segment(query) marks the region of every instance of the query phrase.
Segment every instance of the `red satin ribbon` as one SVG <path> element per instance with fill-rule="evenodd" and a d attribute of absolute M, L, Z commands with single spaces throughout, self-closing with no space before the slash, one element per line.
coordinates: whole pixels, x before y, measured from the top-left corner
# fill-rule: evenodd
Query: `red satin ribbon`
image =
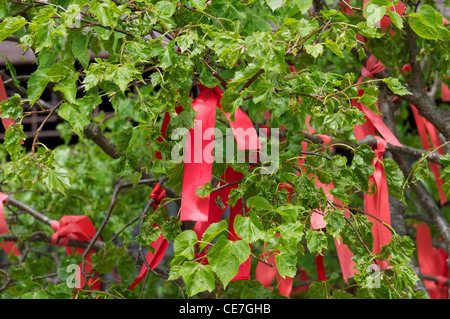
<path fill-rule="evenodd" d="M 416 244 L 420 273 L 436 277 L 437 282 L 425 279 L 424 282 L 428 290 L 431 299 L 448 299 L 449 297 L 448 290 L 449 288 L 446 282 L 449 278 L 449 270 L 447 264 L 448 255 L 444 250 L 434 247 L 432 243 L 432 237 L 428 226 L 424 224 L 416 225 L 417 232 L 416 235 Z"/>
<path fill-rule="evenodd" d="M 204 222 L 208 220 L 210 196 L 200 197 L 196 195 L 196 189 L 211 181 L 211 177 L 213 157 L 213 150 L 212 148 L 206 152 L 206 148 L 214 142 L 214 135 L 216 107 L 223 111 L 220 104 L 222 93 L 217 87 L 213 89 L 201 86 L 202 90 L 200 94 L 193 102 L 192 105 L 197 114 L 195 117 L 194 129 L 189 130 L 189 135 L 187 139 L 185 159 L 180 220 L 184 221 L 187 220 Z M 237 109 L 235 113 L 235 121 L 231 121 L 230 114 L 224 113 L 228 120 L 233 131 L 238 147 L 242 150 L 257 149 L 261 148 L 256 132 L 248 116 L 241 110 Z M 205 136 L 207 130 L 212 134 Z"/>
<path fill-rule="evenodd" d="M 419 135 L 424 149 L 427 150 L 432 148 L 428 139 L 430 137 L 432 144 L 434 148 L 438 147 L 442 144 L 436 129 L 429 121 L 419 114 L 418 110 L 415 106 L 411 105 L 412 112 L 415 119 L 416 124 Z M 445 195 L 442 189 L 443 181 L 440 176 L 441 174 L 438 164 L 430 162 L 429 164 L 435 178 L 440 198 L 440 202 L 442 206 L 447 200 Z M 443 151 L 442 148 L 437 150 L 437 152 L 443 155 Z"/>
<path fill-rule="evenodd" d="M 88 216 L 82 215 L 71 215 L 67 216 L 63 216 L 60 222 L 55 220 L 51 223 L 51 227 L 56 232 L 52 235 L 51 244 L 56 244 L 61 246 L 65 246 L 66 254 L 71 255 L 77 252 L 83 255 L 85 249 L 81 248 L 67 247 L 69 239 L 80 241 L 89 241 L 96 235 L 96 230 Z M 85 262 L 85 273 L 88 274 L 92 269 L 90 256 L 95 252 L 92 251 L 88 253 Z M 101 286 L 99 280 L 95 278 L 90 278 L 87 285 L 92 286 L 92 289 L 100 290 Z M 81 281 L 80 286 L 76 289 L 82 289 L 85 285 L 85 281 L 84 276 L 80 276 Z M 80 268 L 81 270 L 81 263 Z"/>
<path fill-rule="evenodd" d="M 4 234 L 9 232 L 9 228 L 8 227 L 4 216 L 3 205 L 6 200 L 8 196 L 8 195 L 1 193 L 0 194 L 0 234 Z M 14 253 L 14 255 L 18 256 L 22 255 L 21 254 L 16 245 L 15 242 L 7 241 L 1 242 L 0 240 L 0 248 L 2 249 L 8 254 Z"/>
<path fill-rule="evenodd" d="M 164 237 L 162 233 L 158 239 L 154 241 L 151 245 L 155 252 L 148 251 L 146 255 L 146 262 L 152 270 L 157 267 L 163 258 L 167 250 L 169 243 Z M 153 209 L 156 210 L 166 195 L 165 188 L 164 190 L 158 182 L 154 187 L 149 197 L 149 198 L 154 200 Z M 148 271 L 147 265 L 144 263 L 141 268 L 138 276 L 130 286 L 129 289 L 132 290 L 141 282 L 146 275 Z"/>
<path fill-rule="evenodd" d="M 192 103 L 193 108 L 197 113 L 194 120 L 194 128 L 189 130 L 189 134 L 186 140 L 186 147 L 181 205 L 180 220 L 183 221 L 189 220 L 194 221 L 208 221 L 210 196 L 200 197 L 196 195 L 196 189 L 211 181 L 213 157 L 213 150 L 205 153 L 203 152 L 208 145 L 214 142 L 214 132 L 208 137 L 204 136 L 205 130 L 210 130 L 215 128 L 215 123 L 216 107 L 218 104 L 218 97 L 212 88 L 206 88 L 200 94 Z"/>
<path fill-rule="evenodd" d="M 390 218 L 389 201 L 389 197 L 387 184 L 384 170 L 382 162 L 387 142 L 383 139 L 379 137 L 376 137 L 377 141 L 377 147 L 374 149 L 375 157 L 372 164 L 375 168 L 374 172 L 370 178 L 369 183 L 375 186 L 375 191 L 372 195 L 364 194 L 364 204 L 366 212 L 376 217 L 388 225 L 391 224 Z M 374 218 L 368 215 L 368 219 L 373 222 L 372 230 L 374 241 L 373 251 L 378 254 L 381 249 L 381 246 L 389 243 L 391 239 L 391 231 Z M 378 265 L 384 268 L 387 266 L 387 262 L 379 260 Z"/>

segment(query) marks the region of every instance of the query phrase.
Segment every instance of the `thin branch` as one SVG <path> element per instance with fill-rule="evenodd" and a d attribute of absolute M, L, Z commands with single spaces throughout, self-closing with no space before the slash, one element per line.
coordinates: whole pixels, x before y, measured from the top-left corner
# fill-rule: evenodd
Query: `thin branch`
<path fill-rule="evenodd" d="M 24 203 L 9 195 L 5 201 L 5 205 L 9 205 L 14 206 L 28 213 L 36 219 L 49 225 L 51 224 L 53 220 L 38 211 Z"/>
<path fill-rule="evenodd" d="M 100 236 L 109 220 L 113 210 L 115 206 L 118 195 L 122 189 L 133 186 L 134 184 L 130 182 L 127 183 L 117 184 L 114 189 L 107 212 L 103 220 L 96 233 L 91 240 L 82 255 L 82 274 L 86 279 L 85 268 L 85 260 L 91 248 L 95 243 Z M 156 179 L 143 179 L 139 181 L 138 180 L 138 184 L 145 184 L 154 185 Z"/>

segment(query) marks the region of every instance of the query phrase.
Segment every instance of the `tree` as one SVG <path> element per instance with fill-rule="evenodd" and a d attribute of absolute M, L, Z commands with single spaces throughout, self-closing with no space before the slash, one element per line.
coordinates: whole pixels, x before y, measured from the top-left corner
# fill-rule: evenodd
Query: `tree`
<path fill-rule="evenodd" d="M 197 297 L 232 298 L 442 298 L 448 295 L 450 237 L 448 200 L 450 192 L 450 113 L 448 101 L 450 32 L 435 1 L 419 3 L 376 0 L 362 2 L 307 0 L 206 1 L 38 0 L 1 0 L 0 41 L 13 41 L 36 54 L 36 68 L 21 83 L 11 62 L 0 74 L 13 93 L 0 104 L 6 131 L 1 151 L 1 192 L 7 223 L 1 226 L 5 261 L 0 281 L 2 298 L 166 298 Z M 52 114 L 62 119 L 58 127 L 65 142 L 51 148 L 39 138 Z M 24 134 L 23 121 L 35 106 L 47 117 L 30 139 Z M 93 116 L 93 110 L 103 102 L 112 105 L 114 116 Z M 57 95 L 58 103 L 50 104 L 41 97 L 46 89 Z"/>

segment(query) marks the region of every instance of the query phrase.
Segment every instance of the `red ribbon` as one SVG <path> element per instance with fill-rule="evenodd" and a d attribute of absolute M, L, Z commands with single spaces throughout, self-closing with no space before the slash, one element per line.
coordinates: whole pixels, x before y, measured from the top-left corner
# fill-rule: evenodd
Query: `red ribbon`
<path fill-rule="evenodd" d="M 376 217 L 380 220 L 388 225 L 391 225 L 390 217 L 389 200 L 388 189 L 384 170 L 382 162 L 387 142 L 383 139 L 379 137 L 376 137 L 377 141 L 377 147 L 374 149 L 375 157 L 372 164 L 375 168 L 374 172 L 370 178 L 369 183 L 375 186 L 375 191 L 372 195 L 368 194 L 364 194 L 364 203 L 366 212 Z M 374 246 L 373 251 L 378 254 L 381 249 L 381 246 L 388 244 L 391 239 L 391 233 L 389 229 L 374 218 L 368 215 L 368 219 L 373 222 L 372 230 L 374 241 Z M 383 261 L 378 261 L 379 266 L 384 268 L 387 266 L 387 262 Z"/>
<path fill-rule="evenodd" d="M 354 99 L 351 103 L 365 114 L 366 122 L 360 125 L 355 126 L 354 134 L 357 140 L 361 139 L 369 135 L 376 135 L 376 131 L 390 144 L 402 147 L 402 145 L 386 125 L 383 120 L 382 115 L 374 112 L 368 108 L 368 107 Z M 372 55 L 368 59 L 366 65 L 362 67 L 361 75 L 357 82 L 360 83 L 364 77 L 374 78 L 376 74 L 385 69 L 385 66 Z M 358 96 L 363 96 L 365 90 L 358 89 Z"/>
<path fill-rule="evenodd" d="M 217 87 L 213 89 L 202 86 L 203 89 L 198 97 L 193 101 L 192 105 L 197 114 L 195 118 L 194 128 L 190 130 L 187 138 L 184 171 L 180 220 L 202 221 L 208 221 L 210 196 L 200 197 L 196 195 L 196 189 L 211 181 L 212 166 L 213 158 L 213 150 L 210 146 L 214 141 L 214 135 L 216 107 L 223 111 L 220 104 L 222 93 Z M 257 149 L 261 148 L 257 134 L 250 119 L 241 109 L 237 109 L 235 113 L 235 121 L 231 121 L 230 114 L 224 113 L 228 120 L 233 131 L 237 145 L 242 150 Z M 204 135 L 206 131 L 210 132 L 209 136 Z M 211 150 L 206 150 L 208 146 Z"/>
<path fill-rule="evenodd" d="M 51 223 L 51 227 L 56 232 L 52 235 L 51 244 L 56 244 L 61 246 L 65 246 L 66 254 L 71 255 L 77 252 L 83 254 L 85 250 L 84 248 L 67 247 L 69 239 L 80 241 L 89 241 L 96 235 L 96 230 L 88 216 L 82 215 L 71 215 L 67 216 L 63 216 L 60 222 L 55 220 Z M 85 273 L 88 274 L 92 269 L 91 261 L 90 257 L 94 251 L 88 253 L 85 262 Z M 88 285 L 95 289 L 100 290 L 100 281 L 95 278 L 90 278 L 88 281 Z M 77 289 L 82 289 L 85 285 L 85 281 L 84 276 L 80 276 L 81 282 Z"/>
<path fill-rule="evenodd" d="M 422 274 L 424 274 L 436 277 L 437 282 L 425 279 L 424 282 L 428 290 L 431 299 L 448 299 L 449 297 L 448 291 L 449 287 L 446 282 L 449 278 L 449 271 L 447 264 L 448 255 L 444 250 L 434 247 L 432 243 L 432 237 L 428 226 L 424 224 L 416 225 L 417 232 L 416 235 L 416 244 L 419 267 Z"/>
<path fill-rule="evenodd" d="M 137 278 L 135 280 L 130 286 L 129 289 L 132 290 L 139 284 L 146 275 L 148 271 L 147 263 L 152 270 L 157 267 L 163 258 L 167 250 L 169 243 L 164 237 L 162 233 L 158 239 L 154 241 L 151 245 L 155 252 L 148 251 L 146 255 L 146 264 L 144 263 L 141 268 Z M 166 195 L 166 191 L 161 186 L 159 183 L 156 183 L 149 197 L 149 198 L 154 200 L 153 209 L 156 210 Z"/>
<path fill-rule="evenodd" d="M 427 119 L 420 115 L 416 107 L 411 105 L 412 112 L 415 119 L 416 124 L 419 135 L 424 149 L 427 150 L 432 148 L 428 139 L 428 136 L 431 140 L 432 144 L 434 148 L 441 146 L 441 141 L 439 137 L 436 129 Z M 435 178 L 440 198 L 440 202 L 442 206 L 447 200 L 445 195 L 442 189 L 443 181 L 440 176 L 441 175 L 439 165 L 435 163 L 430 162 L 429 164 Z M 437 152 L 443 155 L 443 151 L 442 148 L 437 150 Z"/>
<path fill-rule="evenodd" d="M 0 234 L 4 234 L 9 232 L 9 228 L 8 227 L 4 216 L 3 205 L 6 200 L 8 196 L 8 195 L 1 193 L 0 194 Z M 15 242 L 7 241 L 1 242 L 0 240 L 0 248 L 1 248 L 8 254 L 14 253 L 14 255 L 18 256 L 22 255 L 21 254 L 16 245 Z"/>
<path fill-rule="evenodd" d="M 213 150 L 203 153 L 208 144 L 214 143 L 214 131 L 208 131 L 212 133 L 208 138 L 204 136 L 205 130 L 210 130 L 215 128 L 215 123 L 216 107 L 218 104 L 218 97 L 212 88 L 206 88 L 200 94 L 192 103 L 193 108 L 197 113 L 194 120 L 194 128 L 189 130 L 186 145 L 184 172 L 182 194 L 180 218 L 181 221 L 191 220 L 192 221 L 208 221 L 210 195 L 201 198 L 195 194 L 198 187 L 202 187 L 207 183 L 211 182 L 213 155 Z"/>

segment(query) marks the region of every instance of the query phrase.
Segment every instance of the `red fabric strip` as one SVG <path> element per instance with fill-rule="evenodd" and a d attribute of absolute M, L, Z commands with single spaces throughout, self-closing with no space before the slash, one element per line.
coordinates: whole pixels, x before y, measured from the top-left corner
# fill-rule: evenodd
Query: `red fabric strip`
<path fill-rule="evenodd" d="M 446 282 L 449 278 L 449 270 L 447 266 L 447 260 L 448 256 L 446 252 L 433 246 L 432 241 L 432 237 L 429 229 L 426 224 L 415 225 L 417 230 L 416 237 L 416 244 L 419 267 L 422 274 L 433 276 L 437 278 L 438 282 L 430 280 L 423 280 L 428 290 L 431 299 L 449 299 L 448 288 L 449 288 Z"/>
<path fill-rule="evenodd" d="M 420 115 L 416 107 L 411 105 L 412 112 L 416 123 L 417 128 L 424 150 L 428 150 L 432 148 L 430 143 L 428 137 L 430 137 L 432 144 L 434 148 L 439 147 L 441 143 L 436 129 L 427 119 Z M 430 168 L 435 178 L 436 183 L 439 194 L 441 206 L 448 201 L 442 189 L 443 181 L 440 176 L 441 174 L 438 164 L 429 162 Z M 443 155 L 443 151 L 442 148 L 437 150 L 437 152 Z"/>
<path fill-rule="evenodd" d="M 319 254 L 316 257 L 316 269 L 319 282 L 320 281 L 326 281 L 327 279 L 326 274 L 324 268 L 323 259 L 323 255 Z"/>
<path fill-rule="evenodd" d="M 10 232 L 6 222 L 3 209 L 3 205 L 6 200 L 8 196 L 8 195 L 1 193 L 0 194 L 0 235 L 3 234 Z M 16 245 L 15 242 L 7 241 L 1 242 L 0 240 L 0 248 L 2 249 L 8 254 L 14 253 L 14 255 L 18 256 L 22 255 L 21 254 Z"/>
<path fill-rule="evenodd" d="M 372 195 L 364 194 L 364 199 L 365 211 L 389 225 L 391 224 L 390 220 L 389 199 L 387 184 L 384 170 L 382 162 L 387 142 L 383 139 L 377 136 L 377 147 L 374 149 L 375 157 L 372 164 L 376 169 L 370 178 L 369 183 L 375 186 L 375 191 Z M 368 219 L 373 222 L 372 230 L 374 241 L 374 246 L 373 251 L 377 253 L 381 250 L 381 246 L 388 244 L 391 239 L 391 231 L 374 218 L 368 216 Z M 378 261 L 379 266 L 384 268 L 387 266 L 387 262 Z"/>
<path fill-rule="evenodd" d="M 214 143 L 214 132 L 208 131 L 212 134 L 208 136 L 204 136 L 205 130 L 210 130 L 215 128 L 215 123 L 216 107 L 218 103 L 218 98 L 213 89 L 205 88 L 193 102 L 192 106 L 197 113 L 195 119 L 194 128 L 189 130 L 189 135 L 187 138 L 185 160 L 180 219 L 182 221 L 190 220 L 193 221 L 208 221 L 210 196 L 200 197 L 196 195 L 196 189 L 211 181 L 213 155 L 212 148 L 210 152 L 204 153 L 205 148 L 211 143 Z"/>
<path fill-rule="evenodd" d="M 403 147 L 396 137 L 385 124 L 381 114 L 377 114 L 361 103 L 353 99 L 352 105 L 355 106 L 365 114 L 366 122 L 361 125 L 355 126 L 355 136 L 358 140 L 368 135 L 375 135 L 375 131 L 381 134 L 388 143 L 401 147 Z M 368 59 L 366 65 L 362 67 L 361 75 L 357 82 L 358 83 L 362 82 L 363 78 L 366 77 L 374 79 L 376 74 L 384 70 L 385 66 L 381 62 L 377 60 L 375 56 L 371 55 Z M 364 90 L 358 89 L 358 96 L 362 96 L 364 94 Z M 378 103 L 376 103 L 377 107 Z"/>

